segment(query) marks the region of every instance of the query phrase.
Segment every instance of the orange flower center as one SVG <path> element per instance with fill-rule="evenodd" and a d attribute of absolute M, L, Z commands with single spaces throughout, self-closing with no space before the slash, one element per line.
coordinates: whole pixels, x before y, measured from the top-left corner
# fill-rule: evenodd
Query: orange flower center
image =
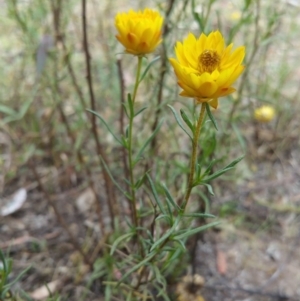
<path fill-rule="evenodd" d="M 198 66 L 199 70 L 201 73 L 206 72 L 211 73 L 218 68 L 220 64 L 221 58 L 217 52 L 212 50 L 204 50 L 200 56 L 198 58 Z"/>

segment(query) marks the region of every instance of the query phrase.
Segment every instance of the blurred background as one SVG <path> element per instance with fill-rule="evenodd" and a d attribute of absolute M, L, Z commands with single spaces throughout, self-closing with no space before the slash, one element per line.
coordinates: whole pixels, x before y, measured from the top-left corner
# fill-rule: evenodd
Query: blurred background
<path fill-rule="evenodd" d="M 92 80 L 96 109 L 117 133 L 120 129 L 120 109 L 123 98 L 133 88 L 136 64 L 135 58 L 125 54 L 115 38 L 114 16 L 119 12 L 148 7 L 160 11 L 165 18 L 163 44 L 149 57 L 149 61 L 158 55 L 162 58 L 153 65 L 139 92 L 137 107 L 145 105 L 159 112 L 157 116 L 165 120 L 153 148 L 154 171 L 158 177 L 178 187 L 182 185 L 180 177 L 186 165 L 189 142 L 177 126 L 167 104 L 191 110 L 193 101 L 179 96 L 179 89 L 167 58 L 175 57 L 174 48 L 176 41 L 182 41 L 190 31 L 197 35 L 219 29 L 228 44 L 246 47 L 245 70 L 235 87 L 237 91 L 231 96 L 220 99 L 218 109 L 213 112 L 220 130 L 208 129 L 200 139 L 206 155 L 222 166 L 240 156 L 245 156 L 235 170 L 213 183 L 214 195 L 206 199 L 211 211 L 223 221 L 219 229 L 206 232 L 195 242 L 187 268 L 203 276 L 207 280 L 202 293 L 207 301 L 234 300 L 300 300 L 300 264 L 300 154 L 299 150 L 300 68 L 300 1 L 243 0 L 229 1 L 214 0 L 118 1 L 103 1 L 89 0 L 87 4 L 86 20 Z M 89 83 L 83 43 L 82 14 L 82 2 L 77 0 L 0 0 L 0 194 L 0 248 L 14 260 L 13 278 L 26 267 L 32 265 L 31 269 L 16 285 L 37 300 L 101 300 L 97 284 L 90 285 L 88 269 L 68 240 L 68 236 L 56 219 L 48 197 L 54 202 L 74 235 L 87 251 L 95 250 L 99 237 L 99 226 L 92 209 L 94 200 L 88 185 L 89 177 L 93 178 L 100 195 L 104 185 L 90 122 L 91 117 L 85 109 L 91 109 Z M 109 155 L 110 168 L 116 175 L 122 171 L 120 164 L 120 150 L 103 124 L 99 122 L 97 131 L 105 153 Z M 141 137 L 154 129 L 157 120 L 147 111 L 141 118 L 137 136 Z M 49 293 L 39 291 L 46 282 L 60 299 L 50 299 Z M 103 205 L 103 225 L 108 229 L 110 224 L 107 205 Z M 166 163 L 174 168 L 166 170 Z"/>

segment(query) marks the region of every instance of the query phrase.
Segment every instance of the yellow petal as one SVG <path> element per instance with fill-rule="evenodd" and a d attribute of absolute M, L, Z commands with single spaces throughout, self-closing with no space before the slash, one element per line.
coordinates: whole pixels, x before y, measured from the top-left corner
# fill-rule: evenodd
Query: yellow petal
<path fill-rule="evenodd" d="M 204 82 L 199 88 L 199 93 L 201 90 L 201 96 L 203 97 L 207 97 L 207 98 L 212 96 L 216 91 L 218 87 L 215 82 Z"/>
<path fill-rule="evenodd" d="M 218 105 L 218 98 L 216 98 L 212 99 L 212 100 L 207 103 L 215 109 L 217 109 Z"/>
<path fill-rule="evenodd" d="M 236 89 L 232 87 L 227 87 L 229 88 L 223 88 L 219 90 L 216 94 L 216 97 L 221 97 L 229 95 L 235 92 L 236 90 Z"/>
<path fill-rule="evenodd" d="M 188 61 L 185 56 L 184 54 L 183 45 L 179 42 L 177 42 L 175 49 L 175 53 L 178 60 L 180 64 L 187 66 L 188 66 Z"/>
<path fill-rule="evenodd" d="M 182 82 L 178 82 L 178 84 L 183 90 L 180 95 L 183 95 L 191 97 L 197 97 L 197 91 L 191 87 L 187 84 Z"/>

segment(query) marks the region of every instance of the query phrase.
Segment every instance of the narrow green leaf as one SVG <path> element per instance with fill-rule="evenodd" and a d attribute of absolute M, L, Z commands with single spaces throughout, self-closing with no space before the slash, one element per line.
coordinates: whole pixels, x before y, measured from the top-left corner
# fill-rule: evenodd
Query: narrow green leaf
<path fill-rule="evenodd" d="M 161 293 L 155 296 L 159 297 L 160 296 L 167 291 L 166 286 L 166 278 L 162 275 L 161 271 L 157 265 L 151 264 L 150 263 L 150 268 L 153 272 L 154 276 L 155 274 L 155 278 L 158 284 L 159 283 L 160 283 L 162 287 L 160 287 Z"/>
<path fill-rule="evenodd" d="M 182 216 L 182 217 L 186 217 L 191 218 L 189 217 L 202 218 L 215 218 L 217 217 L 211 214 L 201 213 L 188 213 L 183 215 Z"/>
<path fill-rule="evenodd" d="M 0 292 L 0 299 L 1 301 L 4 300 L 11 300 L 12 294 L 10 288 L 10 286 L 4 286 L 2 290 Z"/>
<path fill-rule="evenodd" d="M 8 289 L 20 280 L 24 275 L 25 274 L 31 269 L 31 266 L 28 267 L 21 272 L 13 281 L 8 284 L 4 286 L 4 288 L 8 288 Z"/>
<path fill-rule="evenodd" d="M 180 220 L 180 219 L 181 218 L 177 217 L 172 227 L 161 237 L 153 244 L 150 250 L 150 252 L 151 252 L 163 242 L 173 234 L 176 229 L 176 227 L 177 227 Z"/>
<path fill-rule="evenodd" d="M 240 144 L 243 151 L 246 152 L 247 147 L 246 142 L 243 136 L 243 135 L 240 130 L 235 123 L 232 123 L 232 127 L 234 130 Z"/>
<path fill-rule="evenodd" d="M 133 292 L 131 289 L 128 293 L 127 298 L 126 296 L 126 301 L 131 301 L 132 300 L 132 296 Z"/>
<path fill-rule="evenodd" d="M 5 124 L 10 122 L 20 120 L 24 117 L 31 105 L 35 98 L 33 95 L 31 98 L 24 102 L 20 109 L 16 114 L 8 116 L 3 119 L 3 123 Z"/>
<path fill-rule="evenodd" d="M 220 176 L 230 170 L 234 168 L 232 167 L 228 167 L 230 168 L 225 168 L 216 172 L 209 176 L 204 179 L 201 180 L 200 184 L 202 183 L 206 183 Z"/>
<path fill-rule="evenodd" d="M 125 113 L 128 119 L 129 117 L 130 119 L 128 112 L 128 111 L 126 106 L 123 102 L 122 105 L 124 109 Z"/>
<path fill-rule="evenodd" d="M 135 117 L 141 113 L 148 108 L 146 107 L 141 108 L 140 110 L 137 110 L 139 111 L 134 114 Z"/>
<path fill-rule="evenodd" d="M 213 160 L 210 162 L 209 163 L 207 167 L 202 176 L 203 177 L 205 177 L 208 173 L 209 175 L 209 171 L 210 172 L 212 167 L 216 162 L 218 160 Z"/>
<path fill-rule="evenodd" d="M 189 128 L 190 128 L 193 134 L 194 131 L 194 126 L 193 124 L 190 120 L 186 113 L 185 113 L 183 109 L 180 109 L 180 111 L 182 118 Z"/>
<path fill-rule="evenodd" d="M 167 202 L 169 202 L 177 212 L 181 209 L 180 208 L 176 203 L 170 193 L 168 189 L 164 183 L 161 185 L 165 193 L 167 200 Z"/>
<path fill-rule="evenodd" d="M 174 261 L 179 258 L 182 253 L 182 250 L 177 248 L 170 258 L 170 262 Z M 176 238 L 175 241 L 177 240 Z"/>
<path fill-rule="evenodd" d="M 242 156 L 234 160 L 229 164 L 222 169 L 216 172 L 211 175 L 206 177 L 203 180 L 202 178 L 196 181 L 195 182 L 193 185 L 196 186 L 200 184 L 204 184 L 207 183 L 212 180 L 220 176 L 230 170 L 234 168 L 236 164 L 240 162 L 244 157 L 245 156 Z"/>
<path fill-rule="evenodd" d="M 20 109 L 20 119 L 24 117 L 29 108 L 33 102 L 34 101 L 34 97 L 30 99 L 29 99 L 23 103 L 23 104 Z"/>
<path fill-rule="evenodd" d="M 194 18 L 198 24 L 199 26 L 200 31 L 203 32 L 205 31 L 205 27 L 204 20 L 200 17 L 199 13 L 196 12 L 196 7 L 195 0 L 192 0 L 192 11 Z"/>
<path fill-rule="evenodd" d="M 148 175 L 150 174 L 147 174 L 147 178 L 150 184 L 151 189 L 155 200 L 162 213 L 167 214 L 165 209 L 158 195 L 154 184 L 150 176 Z"/>
<path fill-rule="evenodd" d="M 33 301 L 33 300 L 25 291 L 21 290 L 20 293 L 20 294 L 22 298 L 23 299 L 27 301 Z"/>
<path fill-rule="evenodd" d="M 0 105 L 0 112 L 4 113 L 8 115 L 15 115 L 18 113 L 9 107 L 4 105 Z"/>
<path fill-rule="evenodd" d="M 182 251 L 186 251 L 186 247 L 184 242 L 181 240 L 173 238 L 175 239 L 171 240 L 179 244 L 180 247 Z"/>
<path fill-rule="evenodd" d="M 133 163 L 134 166 L 139 160 L 143 153 L 145 149 L 149 144 L 155 136 L 159 130 L 162 125 L 163 121 L 164 120 L 161 120 L 157 127 L 153 132 L 151 136 L 149 137 L 140 150 L 137 155 Z"/>
<path fill-rule="evenodd" d="M 80 132 L 79 132 L 76 138 L 75 145 L 74 144 L 74 149 L 78 151 L 80 148 L 81 150 L 82 143 L 85 137 L 85 133 L 82 131 Z"/>
<path fill-rule="evenodd" d="M 102 117 L 101 115 L 94 111 L 89 109 L 85 109 L 89 112 L 93 114 L 99 118 L 104 125 L 105 125 L 109 132 L 110 132 L 117 142 L 119 142 L 120 145 L 124 146 L 123 141 L 118 138 L 113 132 L 109 126 L 106 122 Z"/>
<path fill-rule="evenodd" d="M 129 135 L 129 125 L 127 125 L 125 129 L 125 138 L 128 139 Z"/>
<path fill-rule="evenodd" d="M 134 116 L 134 105 L 132 100 L 131 95 L 132 94 L 128 93 L 127 102 L 128 100 L 129 110 L 129 114 L 130 112 L 129 118 L 133 118 Z"/>
<path fill-rule="evenodd" d="M 6 123 L 10 123 L 8 122 L 19 120 L 23 118 L 25 116 L 31 105 L 36 98 L 37 93 L 38 93 L 39 86 L 40 85 L 36 84 L 33 89 L 31 95 L 27 100 L 23 102 L 22 106 L 21 106 L 19 111 L 16 115 L 12 116 L 7 116 L 9 117 L 4 118 L 3 122 Z"/>
<path fill-rule="evenodd" d="M 8 258 L 7 261 L 7 273 L 10 274 L 12 272 L 13 260 L 10 258 Z"/>
<path fill-rule="evenodd" d="M 166 203 L 168 211 L 171 221 L 170 220 L 170 225 L 173 225 L 173 213 L 170 205 L 168 201 Z"/>
<path fill-rule="evenodd" d="M 159 292 L 156 295 L 156 297 L 159 298 L 155 300 L 170 301 L 170 299 L 168 295 L 167 290 L 166 288 L 162 288 L 159 284 L 160 283 L 155 283 L 155 282 L 154 280 L 153 284 L 155 291 Z"/>
<path fill-rule="evenodd" d="M 108 167 L 102 157 L 100 157 L 100 158 L 103 163 L 105 169 L 110 177 L 112 181 L 121 192 L 127 197 L 128 197 L 128 195 L 126 191 L 122 189 L 120 185 L 118 183 L 113 177 Z"/>
<path fill-rule="evenodd" d="M 125 183 L 129 186 L 131 187 L 131 181 L 128 179 L 124 178 Z"/>
<path fill-rule="evenodd" d="M 113 255 L 116 249 L 120 242 L 122 242 L 131 237 L 135 235 L 135 233 L 134 232 L 131 232 L 127 233 L 117 238 L 114 242 L 111 248 L 110 255 Z"/>
<path fill-rule="evenodd" d="M 123 145 L 125 149 L 128 149 L 128 141 L 126 137 L 122 136 L 121 137 L 121 138 Z"/>
<path fill-rule="evenodd" d="M 193 139 L 191 135 L 190 135 L 183 125 L 175 109 L 170 105 L 167 106 L 172 110 L 172 111 L 176 120 L 177 123 L 185 133 L 189 136 L 192 141 Z"/>
<path fill-rule="evenodd" d="M 174 239 L 180 240 L 181 239 L 189 237 L 207 229 L 215 226 L 220 224 L 221 223 L 220 221 L 216 221 L 196 228 L 188 230 L 185 232 L 176 236 L 175 234 Z"/>
<path fill-rule="evenodd" d="M 5 257 L 1 249 L 0 250 L 0 259 L 2 263 L 4 272 L 7 273 L 8 271 L 7 262 Z"/>
<path fill-rule="evenodd" d="M 139 80 L 139 83 L 142 81 L 150 69 L 152 65 L 160 59 L 160 56 L 158 56 L 154 58 L 148 65 L 141 76 Z"/>
<path fill-rule="evenodd" d="M 215 119 L 212 113 L 211 112 L 209 104 L 206 102 L 205 103 L 206 109 L 208 116 L 212 122 L 216 130 L 218 130 L 218 127 Z"/>
<path fill-rule="evenodd" d="M 207 184 L 208 183 L 203 183 L 203 185 L 207 188 L 208 192 L 212 195 L 215 195 L 211 185 Z"/>
<path fill-rule="evenodd" d="M 112 299 L 111 296 L 112 294 L 111 287 L 110 285 L 106 285 L 105 288 L 105 294 L 104 292 L 105 297 L 105 301 L 110 301 Z"/>
<path fill-rule="evenodd" d="M 207 214 L 210 210 L 210 201 L 208 197 L 200 190 L 199 189 L 195 192 L 201 197 L 205 204 L 205 212 L 203 212 Z M 210 187 L 207 189 L 211 189 L 212 190 L 208 192 L 213 195 L 214 195 L 211 185 L 208 184 L 205 184 L 206 188 L 207 186 L 207 185 Z"/>
<path fill-rule="evenodd" d="M 167 219 L 169 224 L 171 223 L 171 219 L 169 215 L 165 214 L 161 214 L 163 215 L 159 215 L 158 218 L 157 216 L 155 220 L 157 221 L 161 219 Z"/>
<path fill-rule="evenodd" d="M 137 189 L 141 187 L 141 186 L 144 182 L 146 178 L 146 174 L 144 174 L 141 178 L 137 180 L 134 186 L 136 190 Z"/>
<path fill-rule="evenodd" d="M 231 163 L 224 167 L 226 168 L 223 169 L 232 168 L 233 167 L 238 163 L 245 157 L 243 156 L 240 157 L 232 161 Z"/>
<path fill-rule="evenodd" d="M 123 277 L 118 281 L 117 286 L 117 287 L 122 283 L 123 283 L 126 278 L 131 274 L 137 270 L 151 260 L 155 257 L 156 253 L 157 252 L 153 252 L 149 254 L 148 255 L 144 260 L 143 260 L 133 267 L 123 275 Z"/>
<path fill-rule="evenodd" d="M 196 178 L 195 182 L 196 182 L 200 179 L 201 175 L 201 169 L 202 169 L 200 164 L 198 162 L 195 167 L 195 180 Z"/>

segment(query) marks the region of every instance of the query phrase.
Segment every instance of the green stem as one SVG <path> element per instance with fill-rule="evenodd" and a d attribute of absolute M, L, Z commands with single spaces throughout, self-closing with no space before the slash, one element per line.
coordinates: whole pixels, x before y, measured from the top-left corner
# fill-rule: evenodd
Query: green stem
<path fill-rule="evenodd" d="M 138 65 L 137 69 L 136 78 L 133 94 L 132 101 L 132 106 L 133 106 L 132 110 L 129 111 L 133 113 L 133 114 L 130 114 L 129 126 L 128 147 L 129 168 L 131 192 L 132 212 L 132 216 L 133 222 L 136 227 L 138 226 L 138 218 L 136 208 L 136 198 L 134 185 L 134 181 L 133 168 L 134 168 L 133 163 L 132 143 L 133 127 L 134 113 L 134 104 L 139 84 L 140 75 L 142 64 L 142 56 L 138 56 Z"/>
<path fill-rule="evenodd" d="M 136 96 L 136 95 L 140 80 L 140 76 L 142 64 L 142 60 L 143 58 L 142 56 L 138 56 L 138 64 L 136 78 L 133 94 L 132 100 L 134 104 Z"/>
<path fill-rule="evenodd" d="M 201 129 L 202 124 L 204 119 L 206 110 L 205 109 L 205 103 L 202 103 L 200 112 L 197 123 L 196 128 L 193 134 L 192 149 L 192 155 L 190 163 L 190 170 L 188 182 L 188 186 L 184 199 L 183 203 L 181 207 L 183 211 L 184 212 L 188 202 L 193 186 L 195 168 L 197 161 L 198 141 Z"/>

